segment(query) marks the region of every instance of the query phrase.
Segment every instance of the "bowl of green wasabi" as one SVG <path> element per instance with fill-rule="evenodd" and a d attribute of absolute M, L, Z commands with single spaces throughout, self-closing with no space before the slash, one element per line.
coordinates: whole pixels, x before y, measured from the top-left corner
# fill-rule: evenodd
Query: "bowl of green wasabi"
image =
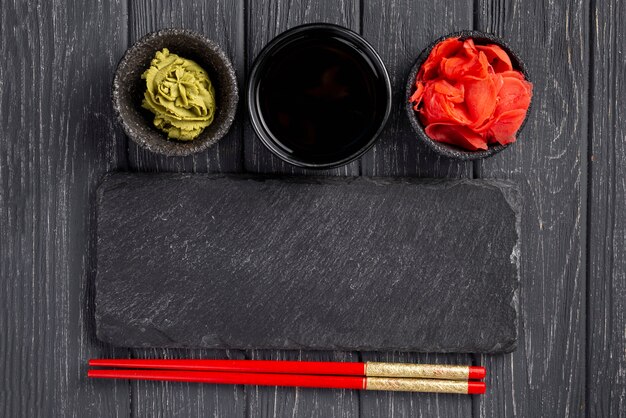
<path fill-rule="evenodd" d="M 126 134 L 138 145 L 153 152 L 170 156 L 184 156 L 204 151 L 219 141 L 229 130 L 234 118 L 238 101 L 238 89 L 236 75 L 231 62 L 219 45 L 200 34 L 189 30 L 170 28 L 151 33 L 143 37 L 127 50 L 119 63 L 113 79 L 112 94 L 113 107 L 117 119 Z"/>

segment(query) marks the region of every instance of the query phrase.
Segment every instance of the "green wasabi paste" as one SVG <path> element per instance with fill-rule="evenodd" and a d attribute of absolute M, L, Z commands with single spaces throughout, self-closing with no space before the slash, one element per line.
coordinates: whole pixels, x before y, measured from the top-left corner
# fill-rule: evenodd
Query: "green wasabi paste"
<path fill-rule="evenodd" d="M 204 129 L 212 123 L 216 111 L 215 96 L 215 91 L 206 71 L 195 62 L 181 57 L 165 49 L 158 51 L 151 63 L 150 68 L 143 73 L 142 78 L 146 80 L 147 86 L 142 106 L 155 114 L 154 125 L 167 134 L 169 138 L 185 141 L 195 139 Z"/>

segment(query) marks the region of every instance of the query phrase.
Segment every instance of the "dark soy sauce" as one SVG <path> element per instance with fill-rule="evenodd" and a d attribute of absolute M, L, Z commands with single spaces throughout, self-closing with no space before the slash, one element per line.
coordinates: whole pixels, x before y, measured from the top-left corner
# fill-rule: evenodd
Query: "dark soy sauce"
<path fill-rule="evenodd" d="M 259 86 L 258 101 L 263 121 L 279 146 L 288 154 L 300 160 L 322 163 L 348 157 L 363 147 L 374 135 L 384 117 L 386 101 L 384 85 L 370 59 L 358 49 L 342 40 L 330 37 L 300 39 L 276 51 L 271 57 Z"/>

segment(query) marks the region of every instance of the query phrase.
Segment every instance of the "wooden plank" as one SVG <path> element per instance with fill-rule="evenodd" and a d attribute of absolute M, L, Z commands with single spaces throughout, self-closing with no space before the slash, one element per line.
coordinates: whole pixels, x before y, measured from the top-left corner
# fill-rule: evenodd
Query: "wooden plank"
<path fill-rule="evenodd" d="M 341 0 L 337 2 L 306 0 L 299 2 L 294 2 L 287 0 L 273 0 L 268 2 L 254 1 L 248 2 L 248 11 L 246 15 L 247 69 L 251 68 L 254 59 L 266 44 L 277 35 L 292 27 L 307 23 L 322 22 L 338 24 L 359 31 L 359 0 Z M 358 417 L 358 393 L 353 391 L 335 390 L 253 387 L 248 392 L 248 410 L 250 416 L 288 416 L 347 417 Z M 306 170 L 289 165 L 273 155 L 259 140 L 248 121 L 245 125 L 244 138 L 244 162 L 246 171 L 268 173 L 279 173 L 321 175 L 358 175 L 360 165 L 358 161 L 337 169 L 327 170 Z M 283 351 L 253 351 L 250 358 L 269 359 L 286 359 L 358 361 L 358 354 L 351 352 L 333 352 Z"/>
<path fill-rule="evenodd" d="M 417 135 L 412 129 L 405 111 L 405 87 L 410 70 L 421 51 L 433 41 L 441 36 L 456 31 L 471 28 L 472 22 L 472 2 L 458 0 L 445 2 L 441 1 L 382 0 L 370 2 L 364 2 L 362 34 L 378 52 L 386 65 L 391 79 L 393 98 L 391 115 L 386 127 L 374 148 L 362 157 L 362 174 L 380 176 L 458 177 L 471 177 L 472 162 L 458 162 L 439 156 L 418 141 Z"/>
<path fill-rule="evenodd" d="M 130 25 L 129 30 L 131 44 L 149 32 L 164 28 L 177 27 L 193 30 L 203 34 L 220 45 L 232 62 L 238 77 L 240 92 L 240 103 L 236 118 L 229 132 L 216 144 L 206 151 L 187 157 L 167 157 L 147 151 L 129 140 L 128 150 L 130 168 L 137 171 L 210 172 L 239 172 L 242 167 L 242 128 L 241 117 L 243 109 L 243 102 L 241 93 L 243 89 L 244 55 L 243 0 L 232 1 L 224 0 L 208 2 L 199 0 L 180 2 L 174 2 L 167 0 L 141 0 L 129 2 L 131 6 L 129 14 Z"/>
<path fill-rule="evenodd" d="M 251 69 L 254 59 L 268 42 L 281 33 L 295 26 L 307 23 L 317 23 L 321 22 L 338 24 L 359 32 L 359 0 L 324 1 L 314 0 L 304 0 L 296 3 L 290 0 L 273 0 L 271 1 L 250 1 L 247 16 L 247 31 L 246 35 L 247 49 L 247 71 Z M 327 175 L 359 175 L 360 162 L 356 161 L 345 166 L 329 170 L 309 170 L 296 167 L 284 162 L 270 152 L 256 136 L 251 125 L 248 121 L 245 125 L 244 137 L 245 170 L 252 172 Z"/>
<path fill-rule="evenodd" d="M 184 2 L 173 2 L 165 0 L 143 0 L 131 2 L 129 17 L 130 44 L 147 33 L 163 28 L 180 27 L 197 31 L 218 43 L 230 58 L 237 73 L 241 92 L 243 85 L 244 61 L 244 20 L 243 0 L 234 2 L 225 0 L 210 2 L 195 0 Z M 132 416 L 188 417 L 193 416 L 221 416 L 236 417 L 245 415 L 245 389 L 241 386 L 226 386 L 157 382 L 133 382 L 131 388 Z M 129 165 L 133 170 L 142 171 L 225 172 L 237 172 L 242 170 L 242 142 L 241 102 L 235 121 L 228 134 L 206 152 L 183 158 L 161 156 L 142 149 L 129 140 Z M 244 352 L 199 350 L 132 350 L 132 356 L 138 358 L 243 358 Z"/>
<path fill-rule="evenodd" d="M 128 386 L 126 382 L 97 382 L 86 379 L 87 360 L 91 357 L 126 355 L 126 350 L 115 350 L 98 342 L 93 328 L 93 298 L 92 287 L 95 247 L 93 228 L 95 219 L 91 206 L 101 174 L 114 167 L 124 165 L 123 136 L 114 126 L 109 104 L 110 79 L 118 58 L 126 47 L 125 1 L 55 1 L 32 3 L 1 1 L 0 30 L 0 101 L 0 294 L 0 415 L 8 417 L 55 416 L 100 417 L 129 416 Z"/>
<path fill-rule="evenodd" d="M 509 149 L 476 165 L 480 177 L 508 178 L 518 183 L 523 196 L 520 313 L 520 337 L 517 351 L 511 355 L 482 358 L 488 369 L 488 396 L 478 398 L 475 412 L 480 416 L 581 416 L 585 407 L 585 325 L 586 261 L 585 254 L 586 222 L 588 75 L 588 28 L 589 16 L 586 2 L 573 1 L 542 1 L 478 0 L 476 29 L 492 32 L 503 37 L 521 56 L 529 69 L 534 86 L 534 107 L 527 125 L 516 143 Z"/>
<path fill-rule="evenodd" d="M 354 390 L 271 387 L 254 386 L 248 389 L 248 417 L 281 417 L 288 416 L 297 417 L 301 416 L 325 418 L 335 417 L 350 418 L 359 416 L 358 404 L 359 392 Z M 274 350 L 252 350 L 250 359 L 275 360 L 326 361 L 354 362 L 359 360 L 357 354 L 352 352 L 334 352 L 326 351 L 322 352 Z"/>
<path fill-rule="evenodd" d="M 364 2 L 362 33 L 380 54 L 387 67 L 392 83 L 393 99 L 392 112 L 387 126 L 376 146 L 362 158 L 362 175 L 374 176 L 466 177 L 472 176 L 472 163 L 460 163 L 438 156 L 419 143 L 409 123 L 404 108 L 406 78 L 416 58 L 425 47 L 436 38 L 454 31 L 470 28 L 472 23 L 472 2 L 460 1 L 443 2 L 439 1 L 418 2 L 407 0 L 391 0 L 387 1 Z M 394 416 L 472 416 L 472 399 L 468 396 L 387 392 L 362 392 L 360 399 L 361 415 L 365 417 Z M 402 353 L 362 353 L 362 361 L 386 361 L 395 362 L 471 364 L 472 359 L 470 355 Z"/>
<path fill-rule="evenodd" d="M 623 43 L 626 38 L 626 9 L 621 1 L 593 1 L 595 9 L 591 11 L 593 25 L 591 46 L 594 74 L 591 90 L 591 100 L 590 107 L 593 111 L 591 130 L 589 233 L 588 314 L 587 393 L 588 415 L 593 417 L 626 416 L 626 290 L 626 182 L 626 118 L 626 105 L 623 98 L 626 94 L 626 48 Z"/>
<path fill-rule="evenodd" d="M 239 417 L 246 416 L 246 391 L 243 386 L 225 385 L 214 385 L 179 382 L 133 381 L 131 396 L 132 416 L 143 417 L 161 417 L 165 418 L 176 417 Z M 134 357 L 141 358 L 168 359 L 187 358 L 204 359 L 245 359 L 243 351 L 166 349 L 145 349 L 143 350 L 133 350 Z"/>

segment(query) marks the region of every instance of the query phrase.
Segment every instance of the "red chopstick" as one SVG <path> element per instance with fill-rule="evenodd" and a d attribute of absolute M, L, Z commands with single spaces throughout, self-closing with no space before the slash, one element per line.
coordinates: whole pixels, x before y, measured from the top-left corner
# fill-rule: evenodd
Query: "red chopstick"
<path fill-rule="evenodd" d="M 274 386 L 307 387 L 345 389 L 376 390 L 470 394 L 484 394 L 486 389 L 485 382 L 452 380 L 402 378 L 312 375 L 261 373 L 215 372 L 168 370 L 136 370 L 132 369 L 120 370 L 96 370 L 88 370 L 88 378 L 102 378 L 169 381 L 221 384 L 232 384 Z"/>
<path fill-rule="evenodd" d="M 233 372 L 320 375 L 362 376 L 423 378 L 458 380 L 483 379 L 486 374 L 485 368 L 480 366 L 442 365 L 368 362 L 329 362 L 307 361 L 243 360 L 201 360 L 179 359 L 172 360 L 150 359 L 91 359 L 88 364 L 92 366 L 145 369 L 192 371 Z"/>

